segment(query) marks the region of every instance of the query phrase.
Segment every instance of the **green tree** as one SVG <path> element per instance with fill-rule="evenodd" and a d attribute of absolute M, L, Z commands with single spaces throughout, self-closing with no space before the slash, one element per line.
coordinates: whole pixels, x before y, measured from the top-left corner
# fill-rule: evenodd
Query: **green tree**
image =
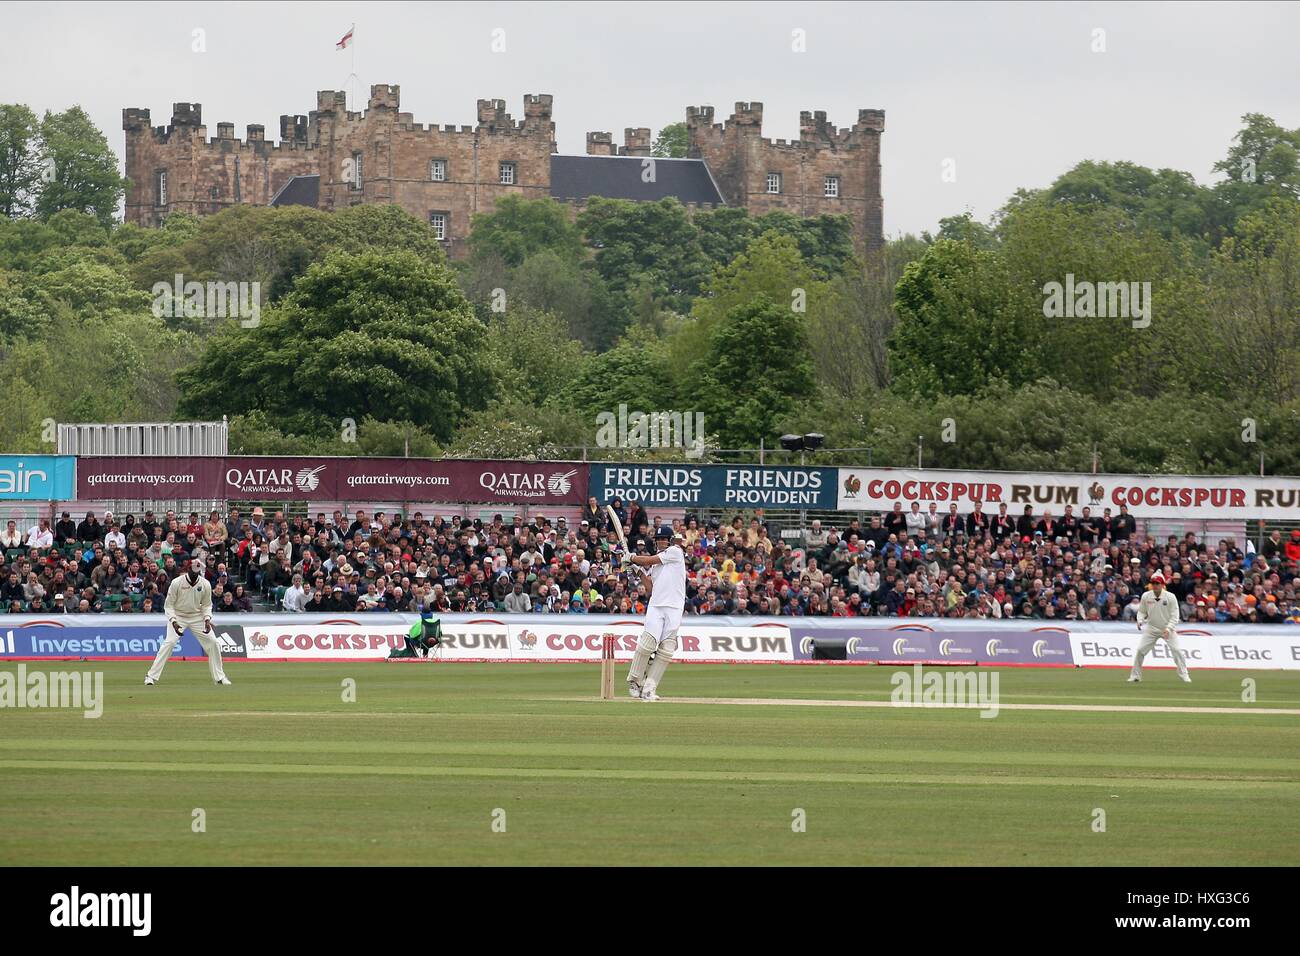
<path fill-rule="evenodd" d="M 739 306 L 751 304 L 762 297 L 800 315 L 816 313 L 826 297 L 826 287 L 800 253 L 795 238 L 775 232 L 763 233 L 727 266 L 717 271 L 709 281 L 703 294 L 694 300 L 690 320 L 676 329 L 669 339 L 670 364 L 678 392 L 688 391 L 694 360 L 708 349 L 715 330 L 732 310 Z"/>
<path fill-rule="evenodd" d="M 813 399 L 815 391 L 815 381 L 804 320 L 783 302 L 773 302 L 762 294 L 754 300 L 731 310 L 712 331 L 708 349 L 693 365 L 695 409 L 704 414 L 706 431 L 715 434 L 724 447 L 757 447 L 761 439 L 774 439 L 778 421 L 793 408 Z"/>
<path fill-rule="evenodd" d="M 827 279 L 842 272 L 855 255 L 852 237 L 852 219 L 846 215 L 822 215 L 806 218 L 779 209 L 759 217 L 754 221 L 759 236 L 775 233 L 791 237 L 797 244 L 800 254 L 820 279 Z"/>
<path fill-rule="evenodd" d="M 542 408 L 512 400 L 507 400 L 483 410 L 470 413 L 461 425 L 448 449 L 448 457 L 535 460 L 573 459 L 575 453 L 570 449 L 583 443 L 583 432 L 581 424 L 571 410 L 549 406 Z"/>
<path fill-rule="evenodd" d="M 279 302 L 308 267 L 333 253 L 408 252 L 429 263 L 445 263 L 446 257 L 430 226 L 396 206 L 361 205 L 334 213 L 298 206 L 279 208 L 239 205 L 197 221 L 184 217 L 170 216 L 154 242 L 135 256 L 131 268 L 133 281 L 141 288 L 150 289 L 156 282 L 172 283 L 179 272 L 186 281 L 259 282 L 263 304 Z"/>
<path fill-rule="evenodd" d="M 78 105 L 61 113 L 46 112 L 40 124 L 40 138 L 43 145 L 43 162 L 51 163 L 52 175 L 43 184 L 35 205 L 37 215 L 46 220 L 64 208 L 92 214 L 105 227 L 112 222 L 128 182 L 118 172 L 118 160 L 103 134 Z"/>
<path fill-rule="evenodd" d="M 510 266 L 518 266 L 531 255 L 546 250 L 570 261 L 578 261 L 583 255 L 581 236 L 569 216 L 568 207 L 551 199 L 527 199 L 513 194 L 500 198 L 492 212 L 473 216 L 469 243 L 472 257 L 493 254 Z"/>
<path fill-rule="evenodd" d="M 1154 170 L 1129 162 L 1105 162 L 1083 161 L 1058 178 L 1046 192 L 1045 199 L 1051 203 L 1070 203 L 1081 209 L 1102 208 L 1121 212 L 1126 220 L 1140 229 L 1155 231 L 1166 239 L 1178 234 L 1196 237 L 1209 235 L 1213 228 L 1210 191 L 1197 185 L 1189 173 L 1168 169 Z"/>
<path fill-rule="evenodd" d="M 544 249 L 527 257 L 500 285 L 508 292 L 507 302 L 520 304 L 535 311 L 552 313 L 563 318 L 566 328 L 565 337 L 577 339 L 587 346 L 599 350 L 609 348 L 625 328 L 627 314 L 611 296 L 603 280 L 588 264 L 577 262 L 551 249 Z"/>
<path fill-rule="evenodd" d="M 906 266 L 923 255 L 928 246 L 912 235 L 887 242 L 881 254 L 873 257 L 864 265 L 854 265 L 831 279 L 820 301 L 809 312 L 810 344 L 820 384 L 835 395 L 847 398 L 867 396 L 890 385 L 889 341 L 897 321 L 894 305 L 894 290 Z"/>
<path fill-rule="evenodd" d="M 685 121 L 667 125 L 661 129 L 652 146 L 651 155 L 656 157 L 677 158 L 686 158 L 689 142 L 688 133 Z"/>
<path fill-rule="evenodd" d="M 259 326 L 247 329 L 234 322 L 213 336 L 199 360 L 177 375 L 182 392 L 180 414 L 216 415 L 262 408 L 337 423 L 344 418 L 415 421 L 440 441 L 448 438 L 467 410 L 485 407 L 497 388 L 484 345 L 486 334 L 445 266 L 426 262 L 412 252 L 336 254 L 308 268 L 281 305 L 263 312 Z"/>
<path fill-rule="evenodd" d="M 748 248 L 749 244 L 759 237 L 771 233 L 787 236 L 794 240 L 802 257 L 809 263 L 822 280 L 840 274 L 854 257 L 851 218 L 841 215 L 822 215 L 806 218 L 779 210 L 752 218 L 744 208 L 724 207 L 718 209 L 696 213 L 694 223 L 699 233 L 701 249 L 717 268 L 726 266 Z"/>
<path fill-rule="evenodd" d="M 656 298 L 673 311 L 685 312 L 709 273 L 709 264 L 701 248 L 698 234 L 684 206 L 674 198 L 642 203 L 597 197 L 591 200 L 578 218 L 577 225 L 595 251 L 594 260 L 596 269 L 612 291 L 626 299 L 642 281 L 648 282 Z"/>
<path fill-rule="evenodd" d="M 12 219 L 30 215 L 39 189 L 41 168 L 38 151 L 39 147 L 37 118 L 30 108 L 20 104 L 0 104 L 0 217 Z"/>
<path fill-rule="evenodd" d="M 1294 198 L 1300 198 L 1300 130 L 1286 130 L 1269 117 L 1259 113 L 1249 113 L 1242 117 L 1243 128 L 1237 133 L 1226 157 L 1214 165 L 1215 171 L 1222 173 L 1231 181 L 1248 184 L 1271 185 L 1278 187 Z"/>
<path fill-rule="evenodd" d="M 496 367 L 496 373 L 504 392 L 515 399 L 538 406 L 560 401 L 559 397 L 567 382 L 580 371 L 586 357 L 581 343 L 569 338 L 567 324 L 560 316 L 515 308 L 492 318 L 487 331 L 487 349 Z"/>
<path fill-rule="evenodd" d="M 904 392 L 931 398 L 941 393 L 969 393 L 993 377 L 1004 377 L 1017 386 L 1033 378 L 1036 371 L 1036 335 L 1031 334 L 1032 290 L 1013 287 L 1005 266 L 996 252 L 978 249 L 972 243 L 940 239 L 920 258 L 907 266 L 896 288 L 895 303 L 898 319 L 891 344 L 890 367 L 895 386 Z"/>
<path fill-rule="evenodd" d="M 595 416 L 602 412 L 615 411 L 620 403 L 626 403 L 630 409 L 645 411 L 665 410 L 673 407 L 675 397 L 670 372 L 670 360 L 661 342 L 649 333 L 637 330 L 624 337 L 616 346 L 603 353 L 589 357 L 569 380 L 563 391 L 563 403 L 573 407 L 585 422 L 589 422 L 594 442 Z"/>

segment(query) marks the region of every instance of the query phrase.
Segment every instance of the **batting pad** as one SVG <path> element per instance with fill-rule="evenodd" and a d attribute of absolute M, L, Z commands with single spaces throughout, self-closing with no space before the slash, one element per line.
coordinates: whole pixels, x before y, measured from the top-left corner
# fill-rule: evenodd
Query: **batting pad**
<path fill-rule="evenodd" d="M 659 642 L 654 660 L 649 669 L 648 683 L 657 686 L 662 677 L 667 666 L 671 661 L 678 644 L 675 631 Z"/>
<path fill-rule="evenodd" d="M 637 648 L 630 666 L 627 681 L 639 686 L 644 683 L 651 656 L 656 651 L 657 643 L 655 638 L 646 630 L 638 639 Z"/>

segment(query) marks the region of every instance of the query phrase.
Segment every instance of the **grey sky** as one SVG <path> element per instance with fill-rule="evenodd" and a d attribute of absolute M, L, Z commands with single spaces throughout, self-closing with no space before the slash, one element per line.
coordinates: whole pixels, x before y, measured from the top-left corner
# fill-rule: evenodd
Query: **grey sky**
<path fill-rule="evenodd" d="M 25 103 L 40 111 L 81 103 L 122 155 L 121 108 L 148 107 L 155 125 L 167 123 L 172 101 L 199 101 L 211 136 L 218 121 L 232 121 L 240 138 L 247 123 L 262 123 L 274 139 L 280 113 L 307 114 L 319 89 L 344 89 L 353 54 L 334 50 L 335 41 L 356 22 L 356 71 L 362 98 L 371 83 L 400 83 L 403 107 L 422 123 L 473 124 L 477 98 L 503 98 L 518 120 L 526 92 L 551 92 L 560 152 L 582 154 L 587 130 L 612 130 L 620 143 L 624 126 L 659 127 L 683 119 L 686 105 L 713 104 L 720 122 L 737 101 L 763 101 L 765 137 L 797 139 L 799 110 L 825 109 L 832 124 L 849 126 L 863 106 L 887 111 L 882 150 L 886 234 L 934 229 L 939 217 L 968 210 L 985 219 L 1018 187 L 1040 187 L 1081 159 L 1130 160 L 1149 166 L 1184 168 L 1206 183 L 1245 112 L 1264 112 L 1291 129 L 1300 125 L 1300 79 L 1293 42 L 1300 33 L 1300 4 L 1242 3 L 702 3 L 129 3 L 5 4 L 0 101 Z M 1105 29 L 1106 53 L 1091 53 L 1094 28 Z M 206 30 L 206 53 L 191 52 L 195 28 Z M 806 30 L 806 53 L 792 52 L 793 30 Z M 946 158 L 956 160 L 956 183 L 940 180 Z M 490 51 L 495 28 L 505 30 L 505 53 Z"/>

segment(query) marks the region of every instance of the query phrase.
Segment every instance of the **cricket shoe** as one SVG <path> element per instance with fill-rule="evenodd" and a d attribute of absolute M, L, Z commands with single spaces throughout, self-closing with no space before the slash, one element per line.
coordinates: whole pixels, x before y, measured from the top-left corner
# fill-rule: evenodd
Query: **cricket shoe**
<path fill-rule="evenodd" d="M 648 683 L 642 688 L 639 699 L 647 701 L 658 701 L 661 699 L 656 692 L 656 685 Z"/>
<path fill-rule="evenodd" d="M 228 686 L 232 684 L 232 683 L 228 678 L 224 676 L 214 682 L 219 685 L 224 685 Z"/>
<path fill-rule="evenodd" d="M 146 677 L 144 681 L 144 686 L 152 686 L 156 684 L 156 681 L 150 677 Z"/>
<path fill-rule="evenodd" d="M 640 699 L 642 696 L 642 691 L 639 685 L 632 682 L 628 682 L 628 692 L 630 697 L 634 699 Z"/>
<path fill-rule="evenodd" d="M 1191 683 L 1190 676 L 1186 675 L 1180 675 L 1180 679 L 1185 683 Z"/>
<path fill-rule="evenodd" d="M 1135 683 L 1141 681 L 1141 678 L 1136 676 L 1130 676 L 1126 682 Z"/>

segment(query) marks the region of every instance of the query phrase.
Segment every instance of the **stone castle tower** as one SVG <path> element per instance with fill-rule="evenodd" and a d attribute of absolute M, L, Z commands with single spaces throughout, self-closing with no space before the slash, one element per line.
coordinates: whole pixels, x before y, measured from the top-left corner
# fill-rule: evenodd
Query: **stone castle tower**
<path fill-rule="evenodd" d="M 365 203 L 395 203 L 435 227 L 453 256 L 463 256 L 473 214 L 491 211 L 500 196 L 550 197 L 580 207 L 591 195 L 647 201 L 674 195 L 692 209 L 734 204 L 760 214 L 779 208 L 803 216 L 833 213 L 850 215 L 859 251 L 873 251 L 883 243 L 880 153 L 884 111 L 862 109 L 854 127 L 838 131 L 821 112 L 801 114 L 801 139 L 790 143 L 761 137 L 762 103 L 740 103 L 726 124 L 714 124 L 712 106 L 688 108 L 688 159 L 655 159 L 655 175 L 648 181 L 642 173 L 651 151 L 651 130 L 643 127 L 625 129 L 623 147 L 616 146 L 610 132 L 588 132 L 585 157 L 558 155 L 550 94 L 525 95 L 523 119 L 514 120 L 501 99 L 478 100 L 476 126 L 423 126 L 401 111 L 399 86 L 375 85 L 364 112 L 348 111 L 344 92 L 321 91 L 310 115 L 281 115 L 279 143 L 268 142 L 262 125 L 249 124 L 243 140 L 234 137 L 234 123 L 218 122 L 216 136 L 210 139 L 198 103 L 176 103 L 168 126 L 151 127 L 149 109 L 123 109 L 127 174 L 126 222 L 153 227 L 174 211 L 206 216 L 238 204 L 311 206 L 328 211 Z"/>

